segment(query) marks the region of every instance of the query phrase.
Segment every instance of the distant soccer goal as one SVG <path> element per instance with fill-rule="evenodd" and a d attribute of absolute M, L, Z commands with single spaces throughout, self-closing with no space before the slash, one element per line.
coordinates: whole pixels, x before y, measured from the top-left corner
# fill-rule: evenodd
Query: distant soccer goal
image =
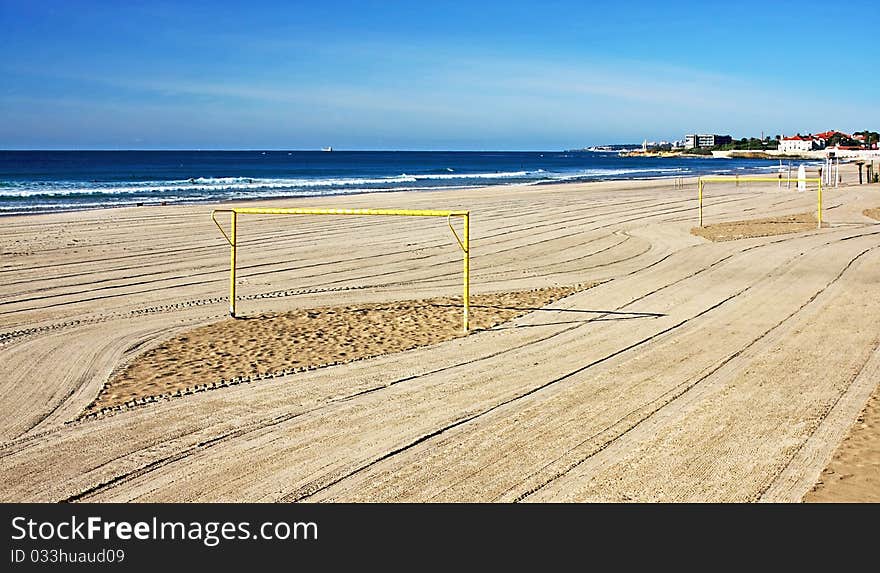
<path fill-rule="evenodd" d="M 469 329 L 469 265 L 470 261 L 469 234 L 470 211 L 373 209 L 351 209 L 273 208 L 221 208 L 212 211 L 212 219 L 230 246 L 230 266 L 229 311 L 231 317 L 236 317 L 236 280 L 237 232 L 238 216 L 246 214 L 259 215 L 335 215 L 441 217 L 446 218 L 448 226 L 463 253 L 463 329 L 466 333 Z M 231 213 L 230 234 L 226 232 L 216 218 L 217 213 Z M 463 219 L 462 236 L 458 235 L 452 223 L 454 217 Z"/>
<path fill-rule="evenodd" d="M 703 192 L 705 183 L 720 183 L 733 184 L 737 187 L 748 186 L 753 183 L 764 183 L 764 189 L 788 190 L 793 187 L 800 191 L 806 191 L 809 185 L 815 185 L 817 196 L 817 205 L 816 216 L 818 223 L 817 228 L 821 229 L 822 223 L 822 178 L 812 178 L 802 177 L 794 178 L 782 177 L 781 173 L 778 177 L 754 176 L 722 176 L 700 177 L 698 183 L 699 217 L 699 226 L 703 227 Z M 775 186 L 768 186 L 767 183 L 775 183 Z"/>

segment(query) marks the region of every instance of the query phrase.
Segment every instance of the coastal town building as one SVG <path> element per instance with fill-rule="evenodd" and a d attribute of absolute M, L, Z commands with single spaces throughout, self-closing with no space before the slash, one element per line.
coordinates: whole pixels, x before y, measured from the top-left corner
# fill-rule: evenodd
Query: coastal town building
<path fill-rule="evenodd" d="M 849 150 L 868 149 L 877 148 L 877 143 L 868 139 L 867 134 L 872 132 L 851 135 L 840 131 L 831 130 L 822 133 L 805 135 L 783 136 L 780 140 L 778 149 L 783 152 L 799 152 L 830 149 Z"/>
<path fill-rule="evenodd" d="M 811 136 L 816 139 L 821 140 L 826 143 L 832 139 L 835 135 L 839 136 L 845 139 L 852 139 L 853 137 L 848 134 L 834 130 L 824 132 Z M 859 136 L 855 136 L 856 140 Z"/>
<path fill-rule="evenodd" d="M 687 149 L 702 148 L 708 148 L 728 144 L 732 142 L 732 137 L 728 135 L 706 134 L 687 134 L 685 137 L 684 147 Z"/>
<path fill-rule="evenodd" d="M 806 136 L 796 135 L 781 138 L 778 149 L 782 152 L 798 152 L 811 151 L 815 149 L 823 149 L 825 146 L 825 141 L 810 135 Z"/>

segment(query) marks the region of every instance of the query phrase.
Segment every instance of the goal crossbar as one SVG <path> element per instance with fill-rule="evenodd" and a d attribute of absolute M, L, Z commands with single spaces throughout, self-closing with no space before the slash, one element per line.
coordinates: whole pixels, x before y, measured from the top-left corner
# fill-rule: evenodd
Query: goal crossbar
<path fill-rule="evenodd" d="M 466 210 L 424 210 L 402 209 L 332 209 L 310 208 L 254 208 L 233 207 L 212 210 L 211 218 L 230 246 L 230 267 L 229 312 L 232 317 L 236 317 L 236 268 L 237 242 L 237 221 L 238 215 L 250 214 L 255 215 L 338 215 L 444 217 L 458 245 L 463 253 L 463 329 L 466 333 L 469 329 L 469 266 L 470 261 L 469 236 L 469 224 L 470 212 Z M 230 234 L 225 231 L 215 216 L 219 213 L 231 213 Z M 460 237 L 451 223 L 453 217 L 463 218 L 463 231 Z"/>
<path fill-rule="evenodd" d="M 794 178 L 772 177 L 727 176 L 714 176 L 712 177 L 700 177 L 698 186 L 699 212 L 699 226 L 703 228 L 703 187 L 705 182 L 724 182 L 728 183 L 733 182 L 738 184 L 741 182 L 765 182 L 790 183 L 794 182 L 817 183 L 817 228 L 821 229 L 822 223 L 822 182 L 821 178 Z"/>

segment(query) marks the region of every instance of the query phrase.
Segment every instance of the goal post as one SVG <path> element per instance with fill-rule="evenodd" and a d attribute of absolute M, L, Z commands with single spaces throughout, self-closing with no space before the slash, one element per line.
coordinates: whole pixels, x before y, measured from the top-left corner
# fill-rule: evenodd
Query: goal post
<path fill-rule="evenodd" d="M 213 209 L 211 218 L 230 246 L 230 266 L 229 311 L 231 317 L 236 318 L 236 268 L 238 215 L 344 215 L 379 216 L 444 217 L 458 245 L 463 253 L 463 331 L 469 332 L 469 288 L 470 284 L 469 269 L 470 263 L 469 228 L 470 210 L 419 210 L 397 209 L 332 209 L 310 208 L 249 208 L 233 207 Z M 231 213 L 230 234 L 226 233 L 216 217 L 217 213 Z M 452 225 L 452 217 L 463 218 L 463 228 L 461 237 Z"/>
<path fill-rule="evenodd" d="M 738 186 L 741 183 L 756 182 L 772 182 L 777 183 L 781 186 L 782 183 L 817 183 L 817 228 L 821 230 L 822 224 L 822 182 L 821 178 L 797 178 L 771 177 L 760 177 L 740 176 L 736 176 L 724 176 L 700 177 L 698 183 L 699 219 L 699 226 L 703 228 L 703 191 L 704 183 L 715 182 L 734 183 Z"/>

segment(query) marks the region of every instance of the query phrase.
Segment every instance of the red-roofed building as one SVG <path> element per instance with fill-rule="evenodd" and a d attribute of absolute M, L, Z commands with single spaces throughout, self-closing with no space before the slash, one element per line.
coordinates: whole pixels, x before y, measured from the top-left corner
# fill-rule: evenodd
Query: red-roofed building
<path fill-rule="evenodd" d="M 815 149 L 820 149 L 824 148 L 824 140 L 818 140 L 810 135 L 806 136 L 794 135 L 796 136 L 782 137 L 778 149 L 783 152 L 796 152 L 811 151 Z"/>
<path fill-rule="evenodd" d="M 821 139 L 826 141 L 829 140 L 836 135 L 840 135 L 842 138 L 851 139 L 851 136 L 845 133 L 834 130 L 830 130 L 825 132 L 813 135 L 816 138 Z"/>

